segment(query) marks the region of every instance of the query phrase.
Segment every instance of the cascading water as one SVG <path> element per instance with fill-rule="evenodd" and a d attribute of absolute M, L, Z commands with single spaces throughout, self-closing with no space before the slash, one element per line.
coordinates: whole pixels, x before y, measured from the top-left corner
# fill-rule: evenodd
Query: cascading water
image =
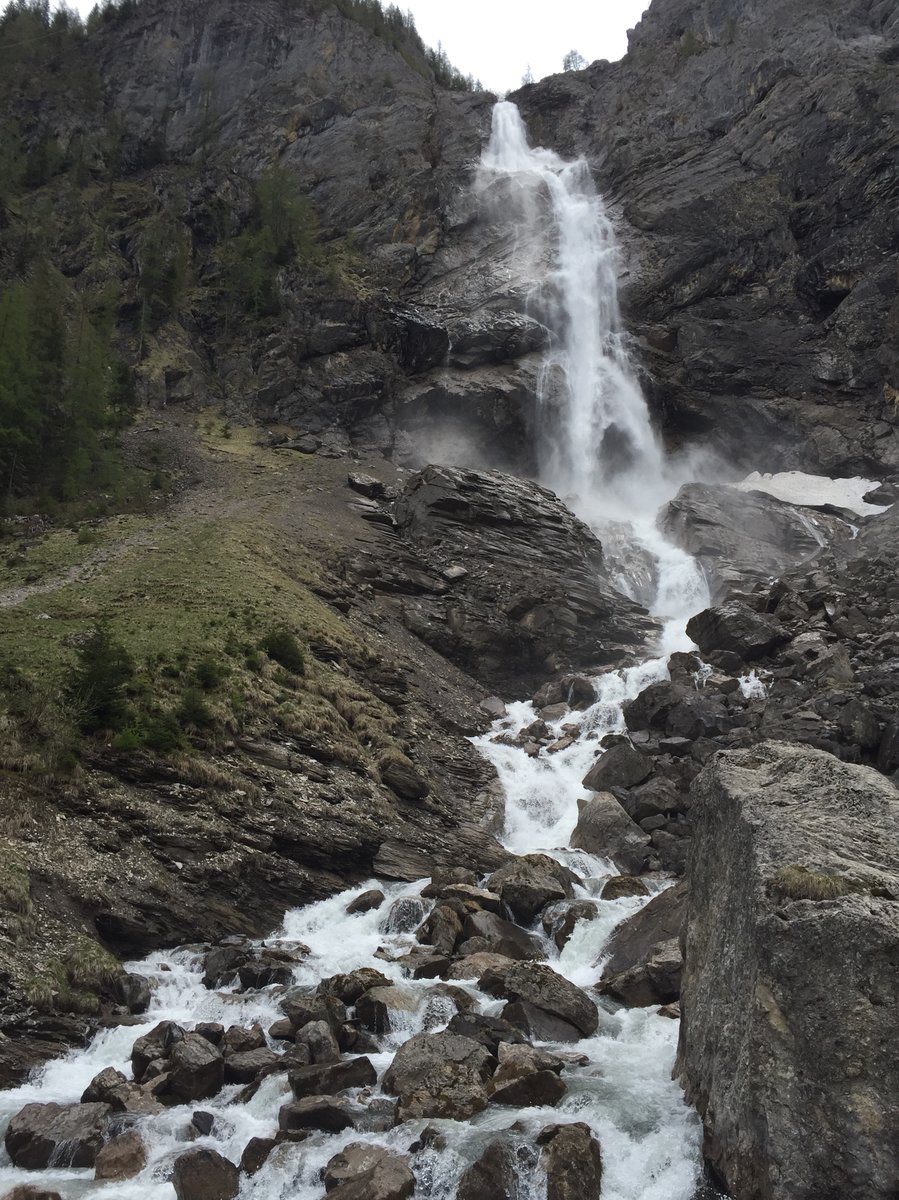
<path fill-rule="evenodd" d="M 653 560 L 656 582 L 652 609 L 667 622 L 660 655 L 684 645 L 683 620 L 708 600 L 700 571 L 654 529 L 654 514 L 674 484 L 625 349 L 618 316 L 615 243 L 612 229 L 584 162 L 565 163 L 550 151 L 530 148 L 516 107 L 503 103 L 495 108 L 492 137 L 479 170 L 482 190 L 500 179 L 520 192 L 523 239 L 549 237 L 555 265 L 538 289 L 542 315 L 555 335 L 544 369 L 547 424 L 542 476 L 600 531 L 611 522 Z M 677 1023 L 649 1008 L 626 1009 L 602 1006 L 598 1033 L 576 1044 L 585 1061 L 565 1066 L 567 1093 L 557 1107 L 489 1108 L 468 1121 L 410 1121 L 380 1133 L 367 1126 L 278 1146 L 258 1174 L 241 1176 L 240 1200 L 321 1200 L 321 1168 L 348 1142 L 375 1142 L 405 1154 L 426 1124 L 438 1126 L 443 1140 L 413 1158 L 417 1199 L 453 1200 L 460 1174 L 500 1131 L 518 1148 L 517 1200 L 544 1200 L 547 1186 L 533 1151 L 537 1133 L 549 1123 L 586 1122 L 602 1144 L 602 1200 L 692 1200 L 700 1175 L 700 1125 L 671 1079 Z M 546 955 L 554 970 L 586 990 L 596 982 L 609 934 L 646 899 L 599 900 L 602 884 L 617 871 L 609 862 L 566 847 L 576 818 L 582 779 L 604 734 L 623 729 L 622 705 L 650 683 L 667 677 L 665 656 L 596 679 L 596 702 L 584 712 L 569 712 L 550 724 L 560 744 L 553 753 L 526 754 L 518 735 L 538 717 L 531 703 L 515 704 L 477 744 L 495 765 L 507 795 L 505 841 L 512 853 L 548 852 L 579 876 L 578 897 L 595 901 L 595 919 L 580 921 L 561 953 L 545 938 Z M 401 1041 L 419 1030 L 444 1027 L 451 1005 L 433 993 L 434 980 L 410 980 L 396 960 L 416 945 L 414 933 L 397 931 L 389 906 L 404 896 L 417 905 L 422 885 L 383 884 L 387 902 L 377 911 L 348 915 L 345 908 L 362 888 L 289 912 L 268 945 L 305 943 L 311 953 L 294 971 L 294 983 L 304 986 L 360 966 L 375 967 L 406 991 L 406 1002 L 371 1060 L 381 1077 Z M 202 985 L 201 951 L 189 947 L 130 966 L 150 978 L 154 996 L 143 1023 L 102 1031 L 89 1047 L 45 1068 L 32 1082 L 0 1095 L 0 1125 L 28 1101 L 75 1103 L 92 1077 L 106 1065 L 126 1071 L 133 1041 L 163 1018 L 191 1028 L 200 1021 L 270 1025 L 280 1015 L 276 988 L 239 995 L 232 985 L 211 992 Z M 280 1105 L 291 1096 L 285 1074 L 273 1074 L 246 1100 L 234 1084 L 201 1105 L 215 1116 L 211 1134 L 187 1141 L 193 1105 L 173 1107 L 138 1123 L 149 1154 L 147 1164 L 133 1180 L 106 1184 L 93 1181 L 93 1171 L 56 1167 L 35 1173 L 14 1169 L 0 1153 L 0 1192 L 26 1181 L 57 1189 L 65 1200 L 94 1196 L 117 1200 L 172 1200 L 171 1163 L 191 1144 L 215 1149 L 236 1163 L 250 1137 L 274 1135 Z M 475 979 L 459 981 L 483 1014 L 497 1014 L 501 1002 L 478 990 Z M 351 1098 L 364 1109 L 372 1096 L 354 1091 Z"/>
<path fill-rule="evenodd" d="M 692 558 L 663 538 L 656 525 L 656 514 L 684 480 L 665 457 L 627 351 L 618 304 L 619 253 L 614 230 L 584 159 L 567 162 L 550 150 L 529 147 L 526 129 L 515 104 L 503 101 L 494 107 L 491 138 L 479 165 L 478 188 L 490 208 L 492 188 L 497 187 L 504 214 L 511 210 L 517 218 L 517 235 L 527 270 L 549 254 L 552 264 L 531 289 L 529 303 L 554 335 L 542 371 L 541 477 L 580 517 L 613 542 L 629 542 L 653 561 L 655 581 L 649 607 L 666 623 L 659 650 L 666 655 L 692 645 L 682 632 L 687 618 L 709 603 L 704 574 Z M 617 577 L 629 592 L 626 568 Z"/>

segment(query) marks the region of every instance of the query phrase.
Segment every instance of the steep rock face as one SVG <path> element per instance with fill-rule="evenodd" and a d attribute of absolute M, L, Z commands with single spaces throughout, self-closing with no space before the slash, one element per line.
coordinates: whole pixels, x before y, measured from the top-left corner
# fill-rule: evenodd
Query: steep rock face
<path fill-rule="evenodd" d="M 609 585 L 598 538 L 550 492 L 535 483 L 496 473 L 429 467 L 411 478 L 395 504 L 399 534 L 418 552 L 439 584 L 423 589 L 425 596 L 408 600 L 405 610 L 406 624 L 425 640 L 482 681 L 497 686 L 520 687 L 523 679 L 538 685 L 549 673 L 581 666 L 613 663 L 643 643 L 656 626 L 643 609 L 616 592 Z"/>
<path fill-rule="evenodd" d="M 652 401 L 668 428 L 687 436 L 702 434 L 738 460 L 751 464 L 764 441 L 767 462 L 817 466 L 833 475 L 895 467 L 899 459 L 896 406 L 897 372 L 896 168 L 895 143 L 899 22 L 894 4 L 872 0 L 848 8 L 837 0 L 757 0 L 749 5 L 720 0 L 656 0 L 630 39 L 629 53 L 618 63 L 595 62 L 587 71 L 547 79 L 515 95 L 536 141 L 591 159 L 600 189 L 611 202 L 630 256 L 624 294 L 627 322 L 638 333 Z"/>
<path fill-rule="evenodd" d="M 705 1154 L 738 1200 L 835 1200 L 846 1195 L 882 1200 L 892 1195 L 899 1163 L 893 1131 L 899 1120 L 895 1058 L 890 1049 L 898 1013 L 899 867 L 895 837 L 899 791 L 869 768 L 849 766 L 820 751 L 766 742 L 751 749 L 720 755 L 694 783 L 695 831 L 688 872 L 690 890 L 682 997 L 683 1015 L 677 1069 L 688 1097 L 705 1119 Z"/>

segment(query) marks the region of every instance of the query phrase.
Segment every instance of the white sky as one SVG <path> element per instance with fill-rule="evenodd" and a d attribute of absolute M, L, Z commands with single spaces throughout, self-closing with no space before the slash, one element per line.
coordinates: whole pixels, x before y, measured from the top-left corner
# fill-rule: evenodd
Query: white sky
<path fill-rule="evenodd" d="M 535 80 L 561 70 L 563 54 L 574 48 L 589 62 L 600 58 L 619 59 L 626 51 L 626 30 L 635 26 L 650 0 L 465 0 L 396 0 L 400 8 L 413 11 L 418 31 L 427 45 L 434 47 L 441 42 L 451 62 L 464 73 L 472 75 L 493 91 L 507 91 L 518 87 L 529 64 Z M 75 0 L 73 5 L 86 15 L 95 0 Z"/>

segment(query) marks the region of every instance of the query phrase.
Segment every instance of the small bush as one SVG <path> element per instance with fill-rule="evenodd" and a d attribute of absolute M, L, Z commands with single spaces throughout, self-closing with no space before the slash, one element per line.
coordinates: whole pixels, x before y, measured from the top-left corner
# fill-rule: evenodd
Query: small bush
<path fill-rule="evenodd" d="M 108 626 L 101 623 L 78 649 L 78 663 L 71 673 L 66 689 L 66 695 L 76 708 L 79 728 L 85 733 L 92 733 L 102 730 L 120 730 L 125 726 L 129 712 L 125 699 L 125 687 L 132 677 L 134 670 L 132 660 L 122 644 L 113 639 Z"/>
<path fill-rule="evenodd" d="M 176 718 L 173 714 L 165 712 L 150 715 L 145 720 L 140 732 L 143 745 L 158 753 L 170 753 L 183 749 L 186 743 L 183 732 Z"/>
<path fill-rule="evenodd" d="M 204 691 L 211 691 L 218 687 L 225 677 L 226 672 L 220 664 L 210 657 L 206 657 L 196 665 L 193 675 L 195 683 Z"/>
<path fill-rule="evenodd" d="M 781 896 L 788 899 L 821 901 L 838 898 L 858 889 L 854 887 L 851 882 L 843 877 L 808 868 L 799 864 L 790 864 L 779 869 L 771 880 L 772 889 Z"/>
<path fill-rule="evenodd" d="M 176 715 L 182 726 L 197 729 L 203 729 L 212 726 L 215 722 L 215 718 L 199 689 L 191 687 L 186 690 L 183 696 Z"/>
<path fill-rule="evenodd" d="M 81 526 L 78 531 L 77 540 L 77 545 L 91 545 L 96 544 L 99 540 L 99 535 L 97 531 L 88 526 Z"/>
<path fill-rule="evenodd" d="M 260 641 L 260 648 L 265 651 L 268 657 L 293 673 L 299 675 L 303 674 L 305 666 L 303 653 L 295 636 L 291 631 L 284 627 L 278 627 L 268 632 Z"/>

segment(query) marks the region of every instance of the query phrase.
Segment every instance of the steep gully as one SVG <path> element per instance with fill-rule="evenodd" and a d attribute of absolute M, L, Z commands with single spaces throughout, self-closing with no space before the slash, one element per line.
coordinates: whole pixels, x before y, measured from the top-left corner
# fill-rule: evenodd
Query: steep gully
<path fill-rule="evenodd" d="M 581 782 L 605 733 L 623 730 L 622 705 L 649 684 L 667 677 L 667 656 L 691 645 L 683 630 L 688 617 L 709 603 L 704 574 L 693 559 L 658 533 L 654 515 L 692 473 L 691 464 L 666 461 L 630 364 L 617 313 L 615 236 L 584 161 L 565 162 L 550 151 L 530 148 L 515 105 L 501 103 L 495 109 L 492 135 L 475 180 L 483 203 L 515 221 L 523 273 L 533 268 L 535 244 L 550 233 L 555 262 L 529 297 L 534 314 L 554 333 L 541 373 L 543 478 L 610 546 L 626 548 L 618 581 L 664 622 L 655 658 L 595 679 L 596 701 L 583 712 L 566 712 L 550 724 L 561 740 L 576 722 L 574 739 L 556 753 L 529 757 L 514 738 L 538 716 L 530 702 L 511 705 L 477 744 L 498 772 L 506 794 L 505 844 L 514 855 L 547 854 L 576 875 L 575 896 L 595 900 L 616 869 L 609 861 L 565 847 L 576 820 Z M 535 1138 L 548 1124 L 585 1122 L 602 1146 L 604 1200 L 690 1200 L 701 1185 L 700 1125 L 671 1079 L 678 1025 L 655 1009 L 600 1008 L 598 1031 L 581 1039 L 564 1063 L 565 1094 L 555 1106 L 486 1107 L 470 1120 L 385 1120 L 376 1086 L 351 1091 L 352 1125 L 338 1133 L 315 1132 L 299 1147 L 290 1139 L 274 1147 L 258 1172 L 240 1176 L 240 1196 L 260 1200 L 312 1200 L 322 1194 L 321 1171 L 343 1146 L 366 1141 L 405 1155 L 416 1138 L 422 1145 L 411 1161 L 418 1195 L 452 1199 L 464 1171 L 502 1130 L 513 1148 L 520 1200 L 541 1200 L 548 1186 Z M 414 934 L 433 906 L 423 882 L 385 885 L 383 903 L 366 912 L 345 911 L 366 889 L 360 887 L 290 913 L 265 946 L 294 954 L 293 986 L 313 990 L 323 979 L 369 966 L 397 987 L 368 1058 L 381 1080 L 396 1051 L 415 1034 L 442 1029 L 460 1007 L 498 1016 L 503 1003 L 477 984 L 483 972 L 454 972 L 456 990 L 441 989 L 432 978 L 410 979 L 399 959 L 422 948 Z M 3 1122 L 29 1102 L 75 1104 L 98 1072 L 109 1066 L 128 1074 L 133 1042 L 163 1020 L 191 1030 L 200 1022 L 268 1028 L 284 1015 L 278 987 L 238 992 L 233 985 L 205 988 L 203 949 L 185 947 L 128 967 L 151 981 L 151 1002 L 139 1025 L 124 1024 L 101 1032 L 87 1049 L 50 1065 L 32 1082 L 0 1096 Z M 138 1120 L 148 1159 L 135 1177 L 113 1183 L 94 1182 L 92 1169 L 70 1167 L 62 1145 L 46 1170 L 29 1172 L 0 1159 L 0 1190 L 30 1181 L 58 1191 L 65 1200 L 96 1194 L 127 1200 L 172 1200 L 171 1163 L 190 1146 L 186 1140 L 195 1104 L 171 1106 Z M 237 1163 L 251 1138 L 273 1137 L 280 1107 L 293 1098 L 284 1072 L 265 1075 L 255 1092 L 232 1082 L 201 1104 L 214 1120 L 193 1142 Z M 598 919 L 580 922 L 561 951 L 539 928 L 534 931 L 553 970 L 582 989 L 592 987 L 612 929 L 646 903 L 646 895 L 598 901 Z M 440 1134 L 421 1135 L 430 1123 Z M 669 881 L 649 880 L 656 891 Z"/>

